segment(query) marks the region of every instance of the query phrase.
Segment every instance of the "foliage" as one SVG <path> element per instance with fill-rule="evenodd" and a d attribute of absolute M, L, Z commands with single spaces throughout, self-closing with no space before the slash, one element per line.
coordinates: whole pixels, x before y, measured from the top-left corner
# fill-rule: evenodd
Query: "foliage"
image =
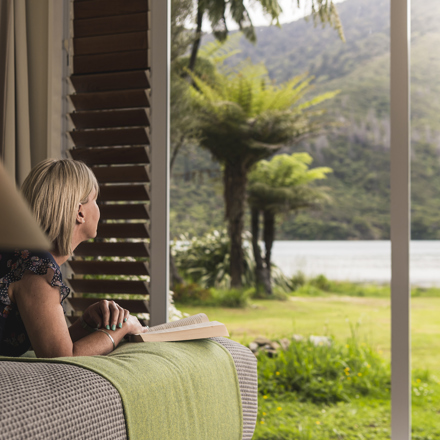
<path fill-rule="evenodd" d="M 187 297 L 194 296 L 198 300 L 208 299 L 203 297 L 209 288 L 213 287 L 225 290 L 230 288 L 229 263 L 229 239 L 225 229 L 212 231 L 200 237 L 181 234 L 180 240 L 175 240 L 172 246 L 172 252 L 177 266 L 184 277 L 191 281 L 187 287 L 180 286 L 176 290 L 175 297 L 178 302 L 182 301 L 180 296 L 179 289 L 188 289 L 188 294 L 183 295 Z M 244 232 L 243 236 L 245 256 L 245 266 L 246 270 L 243 277 L 243 285 L 248 288 L 254 285 L 254 265 L 252 253 L 249 243 L 249 234 Z M 272 265 L 272 274 L 274 285 L 279 287 L 283 291 L 291 290 L 290 281 L 277 266 Z M 236 291 L 246 291 L 237 288 Z"/>
<path fill-rule="evenodd" d="M 249 299 L 253 293 L 254 289 L 253 288 L 241 289 L 227 289 L 223 290 L 213 288 L 205 289 L 194 283 L 184 284 L 176 285 L 174 291 L 174 299 L 180 304 L 187 304 L 195 306 L 199 305 L 205 307 L 246 308 L 249 304 Z"/>
<path fill-rule="evenodd" d="M 314 159 L 316 164 L 329 166 L 334 172 L 327 178 L 327 186 L 332 195 L 332 203 L 328 203 L 325 210 L 311 210 L 290 218 L 280 227 L 281 238 L 324 240 L 369 239 L 387 239 L 389 235 L 389 202 L 390 198 L 389 183 L 389 167 L 390 161 L 389 150 L 383 146 L 378 146 L 371 131 L 367 129 L 361 130 L 360 126 L 354 124 L 340 129 L 327 137 L 324 148 L 320 147 L 321 139 L 303 146 L 311 155 Z M 371 127 L 379 121 L 373 120 Z"/>
<path fill-rule="evenodd" d="M 182 284 L 176 284 L 174 287 L 174 300 L 180 303 L 185 304 L 191 304 L 195 305 L 200 304 L 205 304 L 212 296 L 210 290 L 202 287 L 198 284 L 194 283 L 184 283 Z"/>
<path fill-rule="evenodd" d="M 244 259 L 242 247 L 243 220 L 248 172 L 256 162 L 272 155 L 287 141 L 295 141 L 322 128 L 322 122 L 315 117 L 323 112 L 309 110 L 314 106 L 334 96 L 337 92 L 325 93 L 307 101 L 303 99 L 305 95 L 310 89 L 311 78 L 304 75 L 296 77 L 279 86 L 271 84 L 265 65 L 254 65 L 246 62 L 232 68 L 225 66 L 222 62 L 216 65 L 217 69 L 213 78 L 205 79 L 187 70 L 193 81 L 190 94 L 196 113 L 197 128 L 200 135 L 200 145 L 211 153 L 214 159 L 221 164 L 223 173 L 225 211 L 231 248 L 230 255 L 230 267 L 231 285 L 235 287 L 241 286 L 244 272 Z"/>
<path fill-rule="evenodd" d="M 277 439 L 282 440 L 317 439 L 336 440 L 340 439 L 355 440 L 361 438 L 371 440 L 386 440 L 390 438 L 390 414 L 389 383 L 390 373 L 386 362 L 376 355 L 374 360 L 379 360 L 379 374 L 383 374 L 382 365 L 386 366 L 384 380 L 386 388 L 385 392 L 379 389 L 372 389 L 365 395 L 357 391 L 354 383 L 350 390 L 351 396 L 348 401 L 327 404 L 303 399 L 298 393 L 270 394 L 259 395 L 259 408 L 256 428 L 254 438 L 260 440 L 270 440 Z M 412 375 L 412 438 L 420 440 L 433 440 L 440 435 L 437 420 L 437 413 L 440 402 L 440 383 L 437 377 L 426 370 L 413 370 Z M 368 374 L 373 375 L 376 365 L 371 364 Z M 261 370 L 263 366 L 259 365 L 259 375 L 263 374 Z"/>
<path fill-rule="evenodd" d="M 232 19 L 238 26 L 241 32 L 245 35 L 247 40 L 255 44 L 256 38 L 256 33 L 249 13 L 243 0 L 236 0 L 232 1 L 224 0 L 197 0 L 197 12 L 195 22 L 196 26 L 194 32 L 194 42 L 192 46 L 189 68 L 192 72 L 195 67 L 202 34 L 203 20 L 206 14 L 210 21 L 213 36 L 220 41 L 225 41 L 229 34 L 227 18 Z M 306 0 L 306 5 L 310 5 L 311 12 L 315 25 L 320 21 L 323 27 L 328 23 L 337 30 L 340 37 L 343 41 L 344 37 L 342 27 L 337 10 L 332 0 Z M 256 0 L 250 5 L 253 6 L 258 3 L 263 13 L 271 18 L 271 23 L 276 23 L 279 27 L 279 17 L 282 11 L 278 0 Z M 297 7 L 300 7 L 301 1 L 297 0 Z"/>
<path fill-rule="evenodd" d="M 339 281 L 329 280 L 323 275 L 319 275 L 316 277 L 311 279 L 305 286 L 311 286 L 319 290 L 322 295 L 327 293 L 359 297 L 375 297 L 390 298 L 391 293 L 389 284 L 365 283 L 356 283 L 345 281 Z M 411 286 L 411 296 L 414 297 L 432 297 L 430 298 L 440 297 L 440 287 L 425 287 Z M 297 295 L 299 291 L 298 290 L 293 293 Z"/>
<path fill-rule="evenodd" d="M 250 206 L 256 209 L 276 213 L 299 209 L 303 207 L 307 207 L 324 199 L 324 194 L 322 189 L 318 189 L 309 185 L 314 181 L 326 178 L 326 174 L 330 173 L 331 169 L 327 167 L 323 167 L 308 169 L 313 159 L 308 153 L 293 153 L 292 155 L 282 154 L 274 156 L 270 161 L 263 160 L 257 163 L 248 176 L 249 182 L 248 190 Z"/>
<path fill-rule="evenodd" d="M 225 289 L 223 290 L 211 289 L 212 298 L 215 306 L 233 308 L 246 308 L 249 304 L 249 299 L 252 294 L 254 290 L 253 288 L 245 288 L 239 289 L 233 288 L 235 289 Z"/>
<path fill-rule="evenodd" d="M 256 35 L 249 11 L 246 9 L 245 2 L 241 1 L 228 2 L 227 0 L 198 0 L 199 8 L 202 7 L 208 16 L 214 36 L 222 42 L 227 38 L 228 32 L 226 17 L 229 15 L 250 42 L 256 42 Z M 308 0 L 307 3 L 311 9 L 311 14 L 315 25 L 320 22 L 324 27 L 327 23 L 338 31 L 340 38 L 343 38 L 343 32 L 341 22 L 336 8 L 332 0 Z M 278 17 L 283 12 L 278 0 L 258 0 L 263 13 L 272 19 L 272 23 L 279 25 Z M 297 7 L 300 8 L 303 3 L 297 0 Z"/>
<path fill-rule="evenodd" d="M 294 333 L 311 334 L 321 334 L 325 322 L 335 336 L 334 342 L 344 342 L 348 329 L 344 316 L 352 320 L 363 319 L 363 323 L 358 332 L 358 345 L 367 340 L 369 346 L 374 347 L 378 355 L 388 358 L 390 346 L 390 317 L 388 300 L 364 297 L 360 302 L 352 299 L 329 301 L 328 297 L 323 297 L 319 300 L 290 301 L 286 302 L 254 300 L 254 306 L 243 310 L 236 310 L 216 308 L 208 312 L 210 319 L 220 321 L 226 324 L 232 339 L 247 344 L 260 334 L 275 339 Z M 390 398 L 379 398 L 373 394 L 354 394 L 348 402 L 342 401 L 332 404 L 316 404 L 308 400 L 303 400 L 295 393 L 270 394 L 259 395 L 257 424 L 254 439 L 263 440 L 296 440 L 300 439 L 321 440 L 390 440 Z M 438 412 L 440 407 L 440 392 L 438 354 L 440 341 L 438 337 L 440 301 L 436 298 L 414 298 L 412 309 L 412 336 L 413 342 L 412 361 L 413 368 L 412 377 L 412 436 L 418 440 L 433 440 L 439 438 Z M 181 307 L 186 312 L 192 314 L 207 310 L 205 308 Z"/>
<path fill-rule="evenodd" d="M 253 438 L 255 440 L 379 440 L 390 440 L 390 402 L 366 397 L 361 397 L 350 402 L 340 402 L 335 405 L 318 405 L 308 402 L 300 402 L 294 399 L 277 399 L 273 398 L 259 399 L 259 408 L 256 428 Z"/>
<path fill-rule="evenodd" d="M 171 61 L 173 66 L 174 61 L 186 53 L 194 38 L 191 31 L 187 27 L 187 22 L 194 20 L 193 0 L 171 0 L 171 27 L 170 25 L 171 36 L 170 40 L 171 44 Z"/>
<path fill-rule="evenodd" d="M 282 212 L 295 211 L 317 205 L 326 198 L 323 189 L 312 185 L 316 180 L 324 179 L 331 170 L 324 167 L 309 169 L 312 159 L 308 153 L 295 153 L 291 155 L 283 154 L 274 156 L 270 161 L 263 160 L 257 163 L 249 174 L 248 199 L 252 214 L 252 239 L 256 268 L 256 276 L 258 288 L 264 287 L 267 294 L 272 294 L 271 278 L 267 269 L 271 267 L 271 250 L 276 234 L 276 216 Z M 265 251 L 264 264 L 258 242 L 259 238 L 259 223 L 260 212 L 264 216 L 263 226 L 263 237 L 265 245 Z"/>
<path fill-rule="evenodd" d="M 230 287 L 229 263 L 230 261 L 230 242 L 226 230 L 215 230 L 200 237 L 193 236 L 191 239 L 188 235 L 181 235 L 179 243 L 175 241 L 172 250 L 177 266 L 183 275 L 204 288 L 216 287 L 217 288 L 226 289 Z M 249 246 L 244 246 L 245 264 L 245 270 L 243 274 L 243 284 L 246 286 L 251 286 L 254 280 L 253 267 L 253 260 Z M 244 241 L 249 237 L 244 233 Z"/>
<path fill-rule="evenodd" d="M 308 184 L 316 180 L 324 179 L 332 170 L 327 167 L 308 169 L 314 159 L 307 153 L 293 153 L 292 155 L 282 154 L 273 157 L 271 161 L 261 160 L 253 169 L 249 176 L 249 182 L 265 181 L 270 187 L 276 188 L 291 187 Z"/>
<path fill-rule="evenodd" d="M 349 401 L 358 395 L 385 398 L 389 397 L 390 387 L 390 366 L 381 356 L 365 343 L 359 343 L 356 336 L 355 329 L 352 328 L 352 335 L 344 345 L 333 340 L 329 346 L 325 344 L 315 345 L 309 341 L 292 342 L 287 350 L 280 351 L 277 356 L 271 358 L 264 352 L 258 353 L 259 385 L 259 393 L 263 395 L 274 395 L 279 396 L 286 393 L 295 393 L 298 400 L 319 403 L 335 403 L 341 401 Z"/>
<path fill-rule="evenodd" d="M 319 297 L 323 295 L 323 291 L 317 287 L 309 283 L 307 283 L 297 288 L 294 293 L 295 296 L 302 296 Z"/>
<path fill-rule="evenodd" d="M 314 92 L 318 94 L 326 90 L 340 89 L 341 93 L 322 107 L 328 107 L 328 113 L 345 125 L 332 133 L 297 147 L 285 148 L 282 152 L 307 151 L 313 157 L 315 166 L 329 166 L 335 171 L 325 181 L 331 192 L 333 202 L 323 210 L 293 214 L 284 219 L 278 228 L 278 239 L 326 240 L 349 239 L 389 239 L 389 8 L 384 8 L 382 0 L 349 0 L 338 5 L 347 41 L 344 45 L 331 29 L 314 29 L 311 24 L 300 21 L 283 25 L 282 29 L 263 27 L 259 29 L 257 46 L 240 39 L 240 52 L 226 61 L 232 65 L 249 58 L 254 63 L 264 62 L 273 81 L 280 83 L 301 72 L 309 71 L 316 78 Z M 440 235 L 440 163 L 438 153 L 438 115 L 440 111 L 440 100 L 434 99 L 440 92 L 440 85 L 435 74 L 440 68 L 440 52 L 431 50 L 440 43 L 437 18 L 440 12 L 440 3 L 434 0 L 427 0 L 412 10 L 412 126 L 413 140 L 412 163 L 412 236 L 417 239 L 438 239 Z M 210 203 L 210 197 L 200 201 L 201 220 L 194 216 L 194 229 L 219 227 L 210 220 L 211 206 L 204 208 L 203 203 Z M 197 168 L 210 168 L 212 163 L 207 156 L 202 165 L 197 159 L 189 159 L 187 165 L 189 170 Z M 172 198 L 172 210 L 178 213 L 195 209 L 193 201 L 186 197 L 185 208 L 174 207 L 177 198 Z M 216 216 L 213 221 L 217 223 L 221 218 Z M 171 228 L 179 229 L 176 222 Z"/>
<path fill-rule="evenodd" d="M 191 95 L 195 105 L 199 110 L 198 128 L 202 134 L 201 146 L 209 150 L 215 159 L 221 162 L 247 158 L 247 167 L 280 148 L 279 144 L 290 139 L 296 139 L 321 127 L 313 117 L 321 115 L 323 111 L 311 111 L 310 109 L 318 104 L 335 96 L 338 92 L 327 92 L 307 101 L 302 100 L 311 89 L 312 76 L 299 75 L 280 85 L 273 84 L 264 65 L 254 65 L 244 62 L 234 67 L 220 66 L 214 80 L 206 80 L 192 73 L 191 75 L 197 88 L 191 88 Z"/>
<path fill-rule="evenodd" d="M 275 286 L 272 293 L 271 294 L 267 294 L 267 293 L 261 290 L 254 289 L 254 293 L 252 294 L 252 298 L 255 299 L 260 299 L 276 301 L 285 301 L 289 300 L 289 290 L 284 287 Z"/>

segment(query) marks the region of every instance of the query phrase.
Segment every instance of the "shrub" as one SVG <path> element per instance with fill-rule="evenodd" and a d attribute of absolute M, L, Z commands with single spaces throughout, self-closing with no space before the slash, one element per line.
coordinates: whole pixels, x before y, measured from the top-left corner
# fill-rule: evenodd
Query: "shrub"
<path fill-rule="evenodd" d="M 212 301 L 213 305 L 221 307 L 236 308 L 246 308 L 249 304 L 249 299 L 255 290 L 253 287 L 249 289 L 235 289 L 221 290 L 211 289 Z"/>
<path fill-rule="evenodd" d="M 298 271 L 295 275 L 291 277 L 290 281 L 291 289 L 295 291 L 306 283 L 306 277 L 304 273 L 300 271 Z"/>
<path fill-rule="evenodd" d="M 207 289 L 212 287 L 225 290 L 230 288 L 230 241 L 225 229 L 221 231 L 215 230 L 199 238 L 182 235 L 179 242 L 175 242 L 172 246 L 172 251 L 177 266 L 186 278 L 190 279 L 192 283 L 197 283 L 203 288 Z M 255 285 L 255 264 L 252 250 L 250 244 L 250 236 L 248 232 L 243 233 L 244 270 L 242 278 L 242 282 L 243 286 L 251 286 Z M 285 292 L 291 291 L 291 282 L 276 265 L 272 265 L 271 272 L 273 286 Z"/>
<path fill-rule="evenodd" d="M 195 283 L 189 283 L 187 284 L 176 284 L 174 287 L 174 300 L 180 303 L 202 303 L 205 301 L 210 299 L 212 295 L 209 289 L 202 288 L 201 286 Z"/>
<path fill-rule="evenodd" d="M 310 284 L 304 284 L 304 285 L 298 288 L 294 293 L 298 296 L 323 296 L 323 291 L 316 287 Z"/>
<path fill-rule="evenodd" d="M 172 246 L 172 251 L 177 266 L 184 276 L 204 288 L 208 288 L 213 287 L 227 290 L 230 286 L 230 242 L 226 230 L 219 231 L 215 230 L 203 236 L 190 238 L 188 235 L 182 235 L 179 242 L 175 242 Z M 243 285 L 249 286 L 254 284 L 254 264 L 252 252 L 249 243 L 248 233 L 243 233 L 243 242 L 244 260 L 245 266 L 242 281 Z"/>
<path fill-rule="evenodd" d="M 323 291 L 329 291 L 331 285 L 330 281 L 323 275 L 321 274 L 310 280 L 310 284 L 315 287 Z"/>
<path fill-rule="evenodd" d="M 247 307 L 249 303 L 249 299 L 253 294 L 255 290 L 254 288 L 242 289 L 216 289 L 214 288 L 206 289 L 195 283 L 191 283 L 187 284 L 179 284 L 174 287 L 174 300 L 180 304 L 189 304 L 195 306 L 215 307 L 238 308 L 243 308 Z"/>
<path fill-rule="evenodd" d="M 306 278 L 295 290 L 295 294 L 318 296 L 318 290 L 321 294 L 326 293 L 360 297 L 368 296 L 369 297 L 390 297 L 390 286 L 387 284 L 379 284 L 371 283 L 367 284 L 363 283 L 355 283 L 347 281 L 335 281 L 329 280 L 322 274 L 310 279 L 307 283 Z M 412 296 L 419 295 L 422 289 L 418 288 L 413 288 Z M 292 277 L 292 286 L 295 280 Z"/>
<path fill-rule="evenodd" d="M 281 350 L 273 359 L 264 352 L 257 354 L 258 362 L 259 392 L 263 395 L 270 395 L 276 398 L 288 393 L 295 393 L 299 401 L 309 401 L 315 403 L 335 403 L 339 401 L 349 401 L 357 396 L 389 397 L 390 387 L 390 365 L 370 347 L 364 343 L 358 344 L 354 333 L 345 344 L 333 342 L 330 346 L 324 345 L 315 345 L 309 341 L 292 342 L 287 350 Z"/>

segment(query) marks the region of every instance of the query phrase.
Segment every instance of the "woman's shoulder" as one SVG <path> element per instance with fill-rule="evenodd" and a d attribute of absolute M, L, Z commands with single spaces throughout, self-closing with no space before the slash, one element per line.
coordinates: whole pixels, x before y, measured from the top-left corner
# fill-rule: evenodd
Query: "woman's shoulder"
<path fill-rule="evenodd" d="M 49 275 L 48 280 L 49 284 L 53 287 L 58 287 L 60 291 L 61 303 L 67 297 L 70 291 L 68 287 L 63 283 L 61 271 L 59 266 L 50 252 L 22 250 L 9 251 L 5 252 L 0 250 L 0 299 L 6 300 L 7 292 L 9 284 L 21 280 L 25 272 L 29 271 L 37 275 Z M 52 268 L 53 275 L 47 271 Z"/>
<path fill-rule="evenodd" d="M 15 271 L 20 268 L 29 266 L 36 267 L 54 267 L 59 270 L 60 269 L 54 258 L 50 252 L 42 251 L 17 250 L 11 251 L 4 251 L 0 250 L 0 277 L 5 276 L 8 272 Z"/>

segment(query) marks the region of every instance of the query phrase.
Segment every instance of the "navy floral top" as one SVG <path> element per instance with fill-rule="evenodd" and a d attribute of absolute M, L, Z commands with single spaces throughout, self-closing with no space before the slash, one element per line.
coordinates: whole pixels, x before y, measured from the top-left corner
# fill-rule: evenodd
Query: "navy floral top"
<path fill-rule="evenodd" d="M 63 282 L 60 268 L 52 256 L 49 252 L 31 252 L 27 250 L 18 250 L 10 252 L 4 252 L 0 250 L 0 355 L 9 356 L 20 356 L 30 349 L 31 345 L 27 333 L 16 304 L 11 301 L 8 295 L 8 289 L 10 284 L 20 280 L 26 270 L 30 270 L 36 274 L 43 275 L 47 274 L 48 269 L 52 269 L 54 273 L 50 285 L 54 287 L 59 287 L 60 293 L 60 303 L 63 304 L 63 300 L 69 295 L 70 290 Z"/>

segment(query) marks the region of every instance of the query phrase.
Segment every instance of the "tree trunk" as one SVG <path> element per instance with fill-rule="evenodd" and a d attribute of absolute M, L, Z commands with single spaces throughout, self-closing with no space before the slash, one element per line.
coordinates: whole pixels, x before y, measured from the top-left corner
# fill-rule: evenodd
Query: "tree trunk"
<path fill-rule="evenodd" d="M 198 52 L 200 46 L 202 33 L 202 26 L 204 11 L 205 9 L 203 4 L 203 0 L 198 0 L 197 19 L 195 37 L 192 47 L 190 59 L 188 67 L 190 71 L 194 71 L 196 61 Z"/>
<path fill-rule="evenodd" d="M 184 142 L 186 136 L 182 135 L 179 140 L 179 141 L 175 146 L 171 154 L 170 167 L 169 166 L 170 172 L 171 175 L 172 169 L 174 164 L 178 153 Z"/>
<path fill-rule="evenodd" d="M 225 217 L 228 223 L 228 233 L 230 240 L 230 264 L 231 286 L 237 288 L 242 287 L 242 275 L 244 271 L 244 256 L 242 246 L 242 234 L 244 226 L 244 211 L 246 190 L 247 178 L 247 171 L 242 163 L 234 163 L 226 162 L 224 172 L 224 195 L 226 211 Z"/>
<path fill-rule="evenodd" d="M 170 289 L 173 289 L 176 284 L 183 284 L 184 282 L 183 278 L 181 277 L 175 264 L 174 258 L 171 252 L 171 247 L 170 249 L 169 254 L 170 274 Z"/>
<path fill-rule="evenodd" d="M 269 283 L 271 286 L 271 251 L 274 239 L 275 233 L 275 214 L 270 211 L 263 211 L 264 223 L 263 237 L 265 244 L 266 252 L 265 257 L 265 261 L 268 274 Z"/>
<path fill-rule="evenodd" d="M 251 214 L 252 243 L 255 263 L 256 288 L 258 292 L 262 286 L 266 294 L 272 294 L 272 290 L 265 265 L 261 256 L 261 250 L 258 242 L 259 238 L 259 210 L 252 207 Z"/>

